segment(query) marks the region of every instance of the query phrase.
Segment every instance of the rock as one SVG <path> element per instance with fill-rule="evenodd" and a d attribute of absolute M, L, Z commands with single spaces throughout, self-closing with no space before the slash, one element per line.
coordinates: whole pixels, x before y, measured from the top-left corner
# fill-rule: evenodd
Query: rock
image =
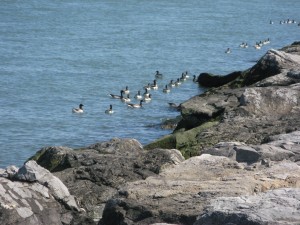
<path fill-rule="evenodd" d="M 119 139 L 115 138 L 110 141 L 102 142 L 94 144 L 85 148 L 74 150 L 66 150 L 66 148 L 57 148 L 53 147 L 44 149 L 38 152 L 38 163 L 44 165 L 49 165 L 54 170 L 53 174 L 61 179 L 68 188 L 71 194 L 75 196 L 81 207 L 86 211 L 87 215 L 95 221 L 98 221 L 102 216 L 102 212 L 107 201 L 115 195 L 118 194 L 125 196 L 128 194 L 119 187 L 131 181 L 143 180 L 150 176 L 158 173 L 163 169 L 181 162 L 185 159 L 178 150 L 174 149 L 165 150 L 161 149 L 154 149 L 150 151 L 145 151 L 140 143 L 134 139 Z M 58 171 L 58 168 L 63 168 L 62 164 L 66 168 Z"/>
<path fill-rule="evenodd" d="M 299 104 L 298 99 L 300 96 L 300 84 L 296 84 L 289 87 L 267 87 L 263 88 L 261 87 L 250 88 L 246 88 L 240 98 L 240 108 L 244 110 L 251 115 L 275 117 L 279 116 L 286 115 L 295 111 L 299 111 Z"/>
<path fill-rule="evenodd" d="M 218 87 L 228 83 L 234 80 L 243 74 L 241 73 L 243 72 L 237 71 L 224 76 L 209 74 L 211 73 L 201 73 L 198 78 L 197 80 L 200 85 L 206 87 Z"/>
<path fill-rule="evenodd" d="M 295 158 L 295 154 L 292 151 L 286 150 L 280 147 L 275 146 L 271 144 L 264 144 L 255 148 L 260 156 L 260 159 L 269 159 L 272 161 L 281 161 L 285 159 L 290 159 L 291 161 L 294 156 Z"/>
<path fill-rule="evenodd" d="M 300 79 L 300 70 L 299 69 L 295 70 L 297 69 L 293 69 L 288 72 L 287 73 L 287 77 L 288 77 L 296 79 Z"/>
<path fill-rule="evenodd" d="M 79 209 L 75 201 L 74 197 L 69 194 L 68 190 L 60 180 L 45 169 L 39 166 L 33 161 L 28 161 L 24 166 L 14 173 L 14 176 L 5 178 L 0 176 L 0 220 L 2 225 L 11 224 L 29 225 L 34 224 L 66 224 L 92 224 L 92 221 L 84 216 L 84 214 L 79 213 Z"/>
<path fill-rule="evenodd" d="M 236 152 L 236 161 L 239 162 L 243 162 L 252 163 L 257 162 L 260 156 L 258 152 L 253 148 L 246 146 L 235 146 L 234 149 Z"/>
<path fill-rule="evenodd" d="M 228 158 L 230 158 L 236 160 L 236 154 L 235 147 L 238 146 L 244 146 L 245 144 L 246 143 L 236 142 L 221 142 L 210 148 L 208 148 L 202 151 L 202 154 L 208 154 L 218 156 L 224 156 Z"/>
<path fill-rule="evenodd" d="M 300 112 L 300 84 L 297 78 L 297 73 L 300 63 L 300 55 L 293 52 L 288 53 L 283 51 L 273 50 L 269 50 L 256 65 L 245 71 L 235 80 L 227 84 L 217 88 L 211 88 L 201 95 L 193 97 L 181 104 L 181 111 L 182 119 L 178 124 L 173 133 L 154 142 L 147 145 L 146 149 L 157 148 L 175 148 L 180 150 L 185 157 L 199 155 L 205 149 L 213 146 L 220 142 L 243 142 L 247 144 L 256 145 L 266 141 L 269 136 L 293 131 L 300 126 L 300 121 L 297 119 Z M 184 144 L 178 144 L 182 142 L 178 137 L 184 137 Z M 293 48 L 300 49 L 294 46 Z"/>
<path fill-rule="evenodd" d="M 292 54 L 277 50 L 271 49 L 260 59 L 256 65 L 251 68 L 247 74 L 246 74 L 242 83 L 243 86 L 247 86 L 251 85 L 268 77 L 273 76 L 279 74 L 284 70 L 288 69 L 289 70 L 296 68 L 299 68 L 300 62 L 300 56 L 296 54 Z"/>
<path fill-rule="evenodd" d="M 5 169 L 0 169 L 0 177 L 11 178 L 16 174 L 19 169 L 19 168 L 13 165 L 9 166 Z"/>
<path fill-rule="evenodd" d="M 19 181 L 34 182 L 36 182 L 35 181 L 48 188 L 52 191 L 52 195 L 59 201 L 63 202 L 69 209 L 80 211 L 73 196 L 71 196 L 67 187 L 56 177 L 52 175 L 49 171 L 42 167 L 38 165 L 35 161 L 31 160 L 27 162 L 18 170 L 18 171 L 14 176 L 13 178 Z"/>
<path fill-rule="evenodd" d="M 279 50 L 286 52 L 287 53 L 293 54 L 300 55 L 300 42 L 298 41 L 295 42 L 290 45 L 286 46 Z"/>
<path fill-rule="evenodd" d="M 295 189 L 300 187 L 300 167 L 291 161 L 274 162 L 269 167 L 265 166 L 261 166 L 253 170 L 248 170 L 238 166 L 237 162 L 226 157 L 204 154 L 200 156 L 193 157 L 177 165 L 164 169 L 157 175 L 148 177 L 144 180 L 129 182 L 122 187 L 122 191 L 126 191 L 127 195 L 119 195 L 111 199 L 105 207 L 102 218 L 99 224 L 141 224 L 139 225 L 157 223 L 193 224 L 199 214 L 203 215 L 206 211 L 209 204 L 216 199 L 228 197 L 232 197 L 253 196 L 258 193 L 262 193 L 269 190 L 289 187 Z M 282 214 L 290 208 L 281 207 Z M 288 217 L 284 217 L 285 221 L 289 221 Z M 113 219 L 114 223 L 110 223 Z M 272 210 L 268 213 L 271 214 Z"/>
<path fill-rule="evenodd" d="M 281 188 L 283 189 L 271 190 L 257 195 L 233 197 L 221 197 L 212 200 L 209 207 L 206 208 L 207 212 L 201 215 L 193 225 L 212 225 L 235 224 L 244 225 L 248 224 L 259 225 L 273 224 L 280 225 L 287 225 L 285 224 L 294 225 L 299 224 L 300 218 L 299 204 L 300 204 L 300 188 Z"/>

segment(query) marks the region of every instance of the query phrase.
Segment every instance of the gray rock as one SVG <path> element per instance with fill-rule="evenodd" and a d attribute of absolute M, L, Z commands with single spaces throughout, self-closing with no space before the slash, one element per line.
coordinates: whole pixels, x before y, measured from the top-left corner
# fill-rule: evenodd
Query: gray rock
<path fill-rule="evenodd" d="M 260 157 L 259 153 L 253 148 L 248 146 L 235 146 L 234 149 L 236 152 L 236 160 L 237 162 L 241 162 L 252 163 L 257 162 Z"/>
<path fill-rule="evenodd" d="M 222 224 L 257 225 L 298 225 L 300 221 L 300 213 L 299 209 L 300 199 L 300 188 L 284 188 L 282 189 L 272 190 L 252 196 L 228 197 L 222 197 L 213 199 L 205 214 L 201 215 L 193 225 L 224 225 Z"/>
<path fill-rule="evenodd" d="M 286 150 L 280 147 L 275 146 L 271 144 L 264 144 L 257 147 L 254 147 L 257 151 L 260 156 L 260 159 L 269 159 L 273 161 L 281 161 L 285 159 L 292 159 L 295 155 L 292 151 Z"/>
<path fill-rule="evenodd" d="M 287 187 L 296 188 L 300 187 L 300 167 L 291 161 L 274 162 L 269 167 L 265 166 L 261 166 L 254 170 L 248 170 L 238 166 L 237 162 L 226 157 L 204 154 L 200 156 L 193 157 L 177 165 L 164 169 L 157 175 L 148 177 L 144 180 L 129 182 L 122 187 L 123 192 L 127 192 L 126 196 L 122 195 L 116 196 L 105 206 L 102 219 L 99 224 L 136 224 L 143 225 L 155 223 L 193 224 L 199 214 L 204 214 L 212 200 L 224 197 L 236 197 L 245 198 L 239 196 L 257 196 L 253 194 L 262 193 L 277 188 Z M 284 208 L 282 200 L 282 214 L 290 208 Z M 269 214 L 274 213 L 273 208 L 269 208 Z M 285 222 L 289 221 L 288 217 L 283 217 Z"/>
<path fill-rule="evenodd" d="M 294 70 L 290 70 L 287 74 L 287 77 L 298 79 L 300 79 L 300 70 L 298 70 L 292 69 Z"/>
<path fill-rule="evenodd" d="M 162 170 L 171 166 L 176 165 L 184 160 L 182 154 L 176 149 L 165 150 L 161 149 L 156 149 L 149 151 L 145 151 L 140 143 L 134 139 L 118 139 L 116 138 L 109 141 L 94 144 L 85 148 L 74 150 L 66 150 L 66 148 L 57 148 L 53 147 L 41 150 L 37 153 L 39 157 L 33 157 L 38 159 L 38 164 L 47 165 L 54 170 L 53 174 L 61 179 L 70 191 L 70 193 L 76 197 L 81 207 L 86 211 L 87 215 L 95 221 L 101 219 L 103 210 L 107 201 L 115 195 L 119 194 L 123 196 L 127 196 L 127 191 L 122 189 L 121 186 L 131 181 L 146 179 L 148 177 L 157 174 Z M 64 165 L 66 168 L 62 169 Z"/>
<path fill-rule="evenodd" d="M 0 177 L 12 178 L 17 172 L 19 169 L 19 168 L 13 165 L 9 166 L 5 169 L 0 169 Z"/>
<path fill-rule="evenodd" d="M 16 180 L 28 182 L 35 182 L 35 181 L 48 188 L 51 190 L 52 194 L 58 201 L 62 201 L 69 209 L 71 209 L 79 211 L 79 209 L 73 196 L 71 196 L 67 187 L 62 183 L 60 179 L 59 179 L 53 175 L 46 169 L 38 165 L 35 161 L 31 160 L 24 164 L 15 175 L 14 177 Z"/>

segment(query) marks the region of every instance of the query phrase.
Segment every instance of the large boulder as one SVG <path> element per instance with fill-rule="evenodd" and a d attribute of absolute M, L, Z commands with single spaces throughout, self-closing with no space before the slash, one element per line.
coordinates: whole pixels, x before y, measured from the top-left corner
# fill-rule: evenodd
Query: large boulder
<path fill-rule="evenodd" d="M 242 76 L 242 72 L 241 71 L 237 71 L 224 76 L 211 74 L 209 73 L 202 73 L 199 75 L 197 80 L 200 85 L 206 87 L 218 87 L 226 84 L 236 79 L 241 76 Z"/>
<path fill-rule="evenodd" d="M 28 161 L 24 166 L 19 169 L 15 167 L 13 172 L 10 166 L 7 170 L 2 170 L 0 176 L 0 220 L 2 225 L 15 224 L 25 225 L 38 224 L 50 225 L 57 224 L 93 224 L 93 221 L 84 216 L 84 214 L 78 206 L 74 196 L 71 196 L 66 186 L 56 177 L 47 170 L 40 166 L 34 161 Z"/>
<path fill-rule="evenodd" d="M 125 224 L 129 225 L 138 224 L 165 223 L 184 224 L 191 225 L 196 221 L 198 216 L 205 213 L 208 205 L 212 204 L 212 201 L 223 197 L 233 197 L 252 196 L 269 190 L 281 188 L 300 188 L 300 168 L 296 163 L 289 161 L 273 162 L 268 164 L 260 163 L 241 163 L 223 156 L 215 156 L 204 154 L 200 156 L 193 157 L 177 165 L 164 169 L 157 175 L 148 177 L 144 180 L 129 182 L 123 185 L 121 193 L 127 193 L 126 196 L 120 194 L 109 200 L 105 207 L 102 219 L 98 225 L 111 224 Z M 294 220 L 299 217 L 300 212 L 296 210 L 300 201 L 296 204 L 291 204 L 292 209 L 295 213 L 291 218 L 283 217 L 286 221 Z M 281 216 L 286 211 L 292 210 L 291 209 L 282 207 Z M 269 215 L 271 215 L 273 208 L 269 209 Z M 287 216 L 293 214 L 287 211 Z"/>
<path fill-rule="evenodd" d="M 227 224 L 250 225 L 274 225 L 272 224 L 281 225 L 298 225 L 300 220 L 299 203 L 300 205 L 300 188 L 281 188 L 283 189 L 270 190 L 264 193 L 261 193 L 257 195 L 233 197 L 221 197 L 212 200 L 210 204 L 206 209 L 206 212 L 200 216 L 194 224 L 195 225 L 222 225 Z"/>
<path fill-rule="evenodd" d="M 184 159 L 180 152 L 174 149 L 165 150 L 161 149 L 154 149 L 150 151 L 145 151 L 140 143 L 134 139 L 120 139 L 116 138 L 109 141 L 94 144 L 88 147 L 74 150 L 62 147 L 48 147 L 41 150 L 32 158 L 37 160 L 38 163 L 53 170 L 53 174 L 60 178 L 68 188 L 71 194 L 76 196 L 77 200 L 80 205 L 94 221 L 98 221 L 102 216 L 102 212 L 107 201 L 115 195 L 119 193 L 126 196 L 126 192 L 119 192 L 119 187 L 131 181 L 143 180 L 150 176 L 157 174 L 164 168 L 177 164 L 183 161 Z"/>
<path fill-rule="evenodd" d="M 288 53 L 283 51 L 271 49 L 258 61 L 258 63 L 253 66 L 245 76 L 243 81 L 242 84 L 244 86 L 248 86 L 253 84 L 264 79 L 281 73 L 281 72 L 299 68 L 300 62 L 300 55 L 296 54 L 293 52 Z"/>

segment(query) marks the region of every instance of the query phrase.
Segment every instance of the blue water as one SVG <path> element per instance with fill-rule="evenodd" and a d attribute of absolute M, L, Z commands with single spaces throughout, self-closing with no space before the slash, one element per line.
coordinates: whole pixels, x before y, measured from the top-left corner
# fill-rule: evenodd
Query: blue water
<path fill-rule="evenodd" d="M 76 148 L 117 137 L 126 137 L 135 138 L 143 144 L 147 144 L 155 139 L 171 132 L 155 126 L 165 119 L 175 117 L 179 113 L 168 109 L 168 102 L 180 103 L 204 91 L 190 80 L 165 95 L 161 88 L 172 79 L 176 79 L 186 70 L 191 75 L 207 72 L 226 74 L 236 70 L 243 70 L 249 68 L 270 48 L 278 49 L 300 39 L 300 27 L 295 24 L 279 24 L 280 20 L 294 19 L 299 22 L 300 0 L 242 0 L 238 1 L 232 0 L 201 1 L 197 0 L 179 1 L 116 0 L 112 1 L 80 0 L 61 1 L 55 0 L 2 0 L 0 8 L 0 119 L 0 168 L 11 164 L 20 165 L 42 147 L 49 146 L 67 146 Z M 131 110 L 119 100 L 109 98 L 108 93 L 117 94 L 128 85 L 132 96 L 146 84 L 153 82 L 156 69 L 163 73 L 164 78 L 158 81 L 160 89 L 152 92 L 153 100 L 141 109 Z M 256 51 L 253 46 L 256 42 L 270 38 L 271 43 Z M 85 114 L 77 115 L 71 112 L 73 107 L 78 107 L 79 103 L 84 103 Z M 104 113 L 111 103 L 116 113 L 110 116 Z M 247 49 L 238 48 L 241 42 L 247 42 L 251 46 Z M 223 53 L 229 46 L 232 51 L 231 55 Z M 269 24 L 271 19 L 275 24 Z"/>

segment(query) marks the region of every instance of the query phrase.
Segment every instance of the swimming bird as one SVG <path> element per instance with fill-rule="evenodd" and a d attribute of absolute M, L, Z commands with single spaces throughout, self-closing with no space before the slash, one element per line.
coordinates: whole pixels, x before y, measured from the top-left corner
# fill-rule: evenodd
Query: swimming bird
<path fill-rule="evenodd" d="M 148 91 L 148 89 L 145 89 L 145 91 L 143 95 L 144 97 L 148 97 L 150 94 Z"/>
<path fill-rule="evenodd" d="M 150 93 L 149 96 L 145 97 L 144 96 L 144 101 L 147 102 L 151 101 L 153 99 L 151 98 L 152 96 Z"/>
<path fill-rule="evenodd" d="M 179 77 L 176 82 L 175 80 L 175 86 L 178 86 L 182 84 L 180 81 Z"/>
<path fill-rule="evenodd" d="M 140 100 L 140 103 L 139 104 L 127 103 L 127 106 L 130 108 L 141 108 L 142 106 L 142 102 L 145 100 Z"/>
<path fill-rule="evenodd" d="M 162 79 L 163 77 L 163 75 L 158 71 L 156 71 L 155 78 Z"/>
<path fill-rule="evenodd" d="M 172 79 L 169 84 L 169 87 L 175 87 L 175 84 Z"/>
<path fill-rule="evenodd" d="M 151 84 L 149 82 L 148 85 L 144 86 L 144 89 L 149 90 L 147 91 L 151 90 Z"/>
<path fill-rule="evenodd" d="M 243 42 L 243 43 L 239 45 L 241 48 L 248 48 L 248 44 Z"/>
<path fill-rule="evenodd" d="M 257 43 L 254 45 L 254 48 L 258 50 L 261 49 L 261 45 Z"/>
<path fill-rule="evenodd" d="M 270 44 L 270 39 L 269 38 L 263 41 L 263 43 L 264 45 L 269 44 Z"/>
<path fill-rule="evenodd" d="M 231 53 L 231 49 L 230 48 L 226 48 L 228 49 L 224 52 L 228 54 Z"/>
<path fill-rule="evenodd" d="M 142 99 L 143 97 L 140 93 L 140 89 L 134 97 L 136 99 Z"/>
<path fill-rule="evenodd" d="M 180 78 L 180 81 L 185 81 L 187 78 L 185 74 L 183 72 Z"/>
<path fill-rule="evenodd" d="M 121 101 L 126 103 L 131 101 L 130 96 L 129 98 L 129 94 L 127 94 L 127 97 L 125 97 L 123 96 L 124 92 L 122 94 Z"/>
<path fill-rule="evenodd" d="M 193 75 L 193 82 L 197 82 L 197 78 L 196 75 Z"/>
<path fill-rule="evenodd" d="M 112 108 L 112 105 L 110 105 L 110 108 L 106 110 L 105 111 L 106 114 L 113 114 L 114 112 Z"/>
<path fill-rule="evenodd" d="M 126 86 L 126 87 L 123 91 L 124 94 L 129 94 L 130 92 L 128 88 L 128 86 Z"/>
<path fill-rule="evenodd" d="M 72 111 L 74 113 L 83 113 L 84 111 L 83 110 L 83 106 L 85 105 L 81 104 L 80 103 L 79 108 L 73 108 Z"/>
<path fill-rule="evenodd" d="M 185 78 L 187 78 L 185 79 L 189 78 L 188 71 L 187 71 L 183 73 Z"/>
<path fill-rule="evenodd" d="M 121 89 L 120 94 L 121 95 L 109 94 L 112 98 L 117 99 L 121 99 L 122 98 L 122 94 L 123 92 Z"/>
<path fill-rule="evenodd" d="M 152 86 L 151 84 L 151 89 L 156 90 L 158 89 L 157 81 L 155 80 L 154 79 Z"/>
<path fill-rule="evenodd" d="M 170 88 L 169 90 L 168 85 L 165 85 L 165 88 L 163 90 L 164 93 L 169 93 L 170 92 Z"/>

